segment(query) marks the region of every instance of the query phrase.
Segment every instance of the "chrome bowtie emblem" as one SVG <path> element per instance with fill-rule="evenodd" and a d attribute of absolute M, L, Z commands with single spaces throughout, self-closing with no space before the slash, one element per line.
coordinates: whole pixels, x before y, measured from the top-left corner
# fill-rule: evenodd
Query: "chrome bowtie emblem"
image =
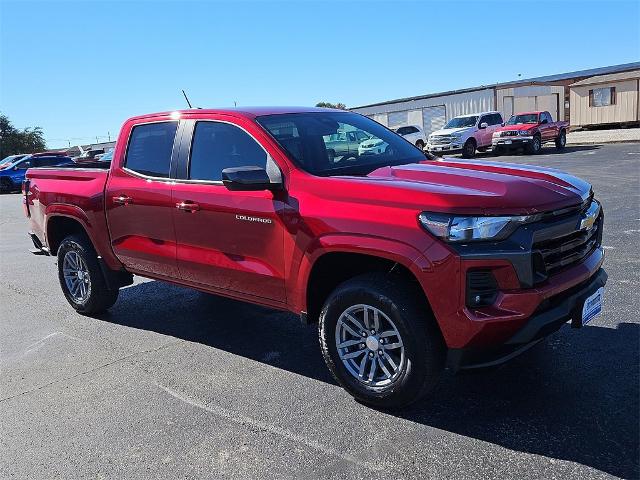
<path fill-rule="evenodd" d="M 600 206 L 597 202 L 593 201 L 590 206 L 588 210 L 582 214 L 579 225 L 579 230 L 588 230 L 592 228 L 598 217 L 600 210 Z"/>

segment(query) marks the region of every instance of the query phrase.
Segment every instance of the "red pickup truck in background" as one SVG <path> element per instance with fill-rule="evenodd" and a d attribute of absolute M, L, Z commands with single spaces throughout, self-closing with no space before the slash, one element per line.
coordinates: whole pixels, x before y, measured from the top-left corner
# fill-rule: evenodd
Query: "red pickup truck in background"
<path fill-rule="evenodd" d="M 528 112 L 515 114 L 501 127 L 494 132 L 492 138 L 492 150 L 497 154 L 512 148 L 520 148 L 524 147 L 527 153 L 536 154 L 540 152 L 543 144 L 550 142 L 554 142 L 557 149 L 562 150 L 566 145 L 566 135 L 569 122 L 563 121 L 554 122 L 548 111 L 539 112 Z"/>
<path fill-rule="evenodd" d="M 351 112 L 312 108 L 258 108 L 221 110 L 191 110 L 139 116 L 124 122 L 109 169 L 96 167 L 29 169 L 24 185 L 24 207 L 36 252 L 57 256 L 60 286 L 70 305 L 80 313 L 93 314 L 109 308 L 117 299 L 119 288 L 130 283 L 136 274 L 299 314 L 306 323 L 318 323 L 321 348 L 325 361 L 338 382 L 358 400 L 380 407 L 397 407 L 413 402 L 432 389 L 445 365 L 455 369 L 498 363 L 514 356 L 570 321 L 579 328 L 600 311 L 604 284 L 602 237 L 603 211 L 587 182 L 556 170 L 490 162 L 434 161 L 409 142 L 374 121 Z M 345 156 L 329 155 L 325 144 L 336 132 L 360 131 L 386 145 L 380 152 Z"/>

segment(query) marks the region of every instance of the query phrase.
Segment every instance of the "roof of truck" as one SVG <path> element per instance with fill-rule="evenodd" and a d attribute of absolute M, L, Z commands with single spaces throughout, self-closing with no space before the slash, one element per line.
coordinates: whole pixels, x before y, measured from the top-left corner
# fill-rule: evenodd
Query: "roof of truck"
<path fill-rule="evenodd" d="M 151 117 L 168 116 L 173 116 L 177 118 L 184 114 L 224 114 L 254 118 L 258 116 L 280 114 L 316 112 L 345 112 L 344 110 L 316 107 L 279 107 L 259 106 L 257 107 L 214 108 L 212 109 L 203 109 L 197 108 L 146 114 L 133 117 L 129 120 L 147 119 Z"/>

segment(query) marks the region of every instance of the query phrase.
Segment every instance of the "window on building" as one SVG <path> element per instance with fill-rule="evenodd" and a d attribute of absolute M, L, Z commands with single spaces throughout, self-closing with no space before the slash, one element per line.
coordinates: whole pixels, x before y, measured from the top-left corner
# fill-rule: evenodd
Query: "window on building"
<path fill-rule="evenodd" d="M 135 126 L 132 131 L 126 155 L 125 163 L 125 167 L 130 170 L 146 175 L 156 177 L 168 178 L 170 173 L 171 155 L 177 126 L 177 122 L 160 122 Z"/>
<path fill-rule="evenodd" d="M 589 107 L 599 107 L 612 105 L 616 105 L 616 91 L 615 87 L 606 87 L 602 88 L 596 88 L 589 91 Z"/>
<path fill-rule="evenodd" d="M 197 122 L 193 138 L 189 171 L 189 178 L 197 180 L 222 181 L 222 170 L 226 168 L 248 166 L 255 166 L 266 168 L 267 164 L 267 155 L 264 149 L 248 134 L 243 130 L 233 125 L 227 123 L 203 121 Z"/>

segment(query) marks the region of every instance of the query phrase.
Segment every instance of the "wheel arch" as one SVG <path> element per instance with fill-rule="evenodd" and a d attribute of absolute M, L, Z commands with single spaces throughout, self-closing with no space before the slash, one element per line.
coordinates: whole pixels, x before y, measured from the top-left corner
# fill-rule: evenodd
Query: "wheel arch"
<path fill-rule="evenodd" d="M 413 255 L 408 255 L 404 245 L 396 245 L 396 250 L 390 248 L 385 250 L 371 249 L 327 249 L 315 255 L 303 275 L 304 279 L 303 283 L 304 287 L 299 300 L 305 323 L 317 323 L 320 311 L 324 303 L 332 291 L 340 284 L 349 279 L 365 273 L 381 272 L 391 275 L 396 275 L 399 280 L 403 280 L 415 286 L 430 312 L 431 308 L 428 298 L 419 281 Z"/>

